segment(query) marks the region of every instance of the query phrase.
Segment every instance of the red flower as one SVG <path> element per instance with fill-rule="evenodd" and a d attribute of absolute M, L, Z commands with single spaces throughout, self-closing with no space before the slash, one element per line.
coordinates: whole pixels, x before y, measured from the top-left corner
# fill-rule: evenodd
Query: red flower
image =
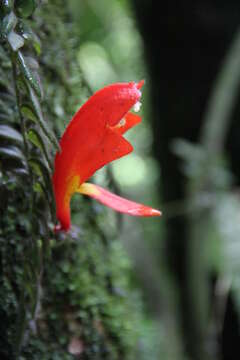
<path fill-rule="evenodd" d="M 141 118 L 137 115 L 128 112 L 135 104 L 136 107 L 141 96 L 140 88 L 144 85 L 142 80 L 138 84 L 133 82 L 127 83 L 118 83 L 110 85 L 96 92 L 76 113 L 66 129 L 60 141 L 61 151 L 56 154 L 55 161 L 55 168 L 53 176 L 53 187 L 55 196 L 57 217 L 60 222 L 60 226 L 57 226 L 57 230 L 68 230 L 71 224 L 70 217 L 70 201 L 73 194 L 77 192 L 87 195 L 112 208 L 117 211 L 136 216 L 158 216 L 162 214 L 159 211 L 151 208 L 119 197 L 96 185 L 84 182 L 90 177 L 99 169 L 108 163 L 130 153 L 133 149 L 131 145 L 122 135 L 128 130 L 140 122 Z"/>

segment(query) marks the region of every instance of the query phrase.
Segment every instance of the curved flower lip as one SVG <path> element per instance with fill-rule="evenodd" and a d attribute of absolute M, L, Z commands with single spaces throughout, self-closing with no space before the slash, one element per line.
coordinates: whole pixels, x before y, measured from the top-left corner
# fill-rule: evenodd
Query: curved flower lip
<path fill-rule="evenodd" d="M 117 83 L 109 85 L 98 91 L 92 96 L 87 101 L 77 112 L 67 127 L 60 141 L 61 151 L 56 153 L 55 160 L 55 168 L 53 176 L 53 187 L 55 196 L 57 217 L 60 222 L 60 226 L 56 226 L 56 230 L 68 230 L 71 224 L 70 207 L 71 196 L 76 192 L 80 192 L 92 197 L 104 204 L 118 211 L 137 216 L 159 216 L 161 212 L 119 197 L 93 184 L 85 184 L 85 181 L 95 173 L 99 169 L 110 162 L 128 154 L 133 150 L 132 146 L 122 135 L 132 127 L 139 123 L 141 119 L 138 115 L 128 112 L 132 107 L 137 106 L 141 96 L 140 88 L 144 85 L 144 80 L 137 83 L 133 82 L 125 83 Z"/>
<path fill-rule="evenodd" d="M 71 135 L 74 131 L 78 131 L 80 127 L 84 126 L 83 118 L 87 123 L 86 125 L 90 130 L 93 126 L 95 128 L 93 133 L 97 134 L 100 140 L 102 133 L 99 131 L 106 126 L 115 126 L 139 100 L 141 96 L 141 92 L 140 90 L 144 83 L 144 79 L 137 83 L 133 82 L 127 83 L 117 83 L 109 85 L 99 90 L 84 103 L 73 117 L 73 118 L 67 127 L 60 141 L 61 150 L 70 141 Z M 96 132 L 96 128 L 98 128 L 99 132 Z"/>
<path fill-rule="evenodd" d="M 123 213 L 133 216 L 142 216 L 147 217 L 158 216 L 162 215 L 160 211 L 152 208 L 123 198 L 117 195 L 112 193 L 101 187 L 97 185 L 89 183 L 83 183 L 76 192 L 87 195 L 93 198 L 98 201 L 102 204 L 108 206 L 117 211 Z"/>

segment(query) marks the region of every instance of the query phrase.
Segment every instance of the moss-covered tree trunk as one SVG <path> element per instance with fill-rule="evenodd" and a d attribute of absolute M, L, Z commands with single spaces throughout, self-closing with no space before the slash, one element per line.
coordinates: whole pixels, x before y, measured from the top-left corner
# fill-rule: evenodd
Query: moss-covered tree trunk
<path fill-rule="evenodd" d="M 0 299 L 0 359 L 70 359 L 74 358 L 89 359 L 135 359 L 134 355 L 138 326 L 135 308 L 136 301 L 132 301 L 128 293 L 128 279 L 129 266 L 125 256 L 116 238 L 115 226 L 106 226 L 110 223 L 108 213 L 95 208 L 91 203 L 79 198 L 77 204 L 73 204 L 78 225 L 72 229 L 70 233 L 56 236 L 53 232 L 55 213 L 51 181 L 54 155 L 58 147 L 57 138 L 88 91 L 82 80 L 77 61 L 79 42 L 74 36 L 75 26 L 70 9 L 70 2 L 61 0 L 45 2 L 40 6 L 37 0 L 27 0 L 15 1 L 5 0 L 0 2 L 0 193 L 0 254 L 1 258 Z"/>

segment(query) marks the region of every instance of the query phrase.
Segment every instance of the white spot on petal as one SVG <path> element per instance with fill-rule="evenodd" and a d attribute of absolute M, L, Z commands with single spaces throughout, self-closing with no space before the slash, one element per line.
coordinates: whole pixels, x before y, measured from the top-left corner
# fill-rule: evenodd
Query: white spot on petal
<path fill-rule="evenodd" d="M 139 101 L 135 103 L 133 107 L 133 109 L 136 113 L 137 112 L 140 110 L 142 103 L 141 105 L 141 101 L 140 103 Z"/>

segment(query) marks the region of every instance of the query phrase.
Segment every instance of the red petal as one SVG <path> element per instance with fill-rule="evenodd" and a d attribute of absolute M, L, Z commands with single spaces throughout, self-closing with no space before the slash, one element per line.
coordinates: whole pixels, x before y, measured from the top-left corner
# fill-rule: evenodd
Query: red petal
<path fill-rule="evenodd" d="M 141 117 L 135 114 L 128 112 L 124 117 L 124 118 L 120 120 L 120 121 L 115 127 L 111 127 L 111 129 L 115 132 L 120 133 L 118 134 L 123 134 L 136 125 L 141 122 Z"/>
<path fill-rule="evenodd" d="M 81 137 L 80 140 L 91 136 L 95 141 L 100 139 L 107 125 L 110 126 L 114 126 L 119 123 L 119 122 L 130 109 L 141 97 L 141 93 L 139 90 L 139 84 L 132 82 L 128 83 L 116 83 L 105 87 L 97 92 L 91 97 L 88 100 L 79 110 L 74 116 L 64 133 L 60 142 L 62 151 L 67 144 L 71 146 L 72 140 L 76 138 L 76 133 Z"/>
<path fill-rule="evenodd" d="M 60 141 L 61 152 L 57 153 L 55 159 L 55 168 L 53 176 L 53 184 L 56 202 L 57 218 L 60 220 L 62 228 L 67 230 L 70 226 L 70 203 L 71 197 L 78 187 L 91 176 L 97 170 L 106 164 L 127 154 L 132 151 L 132 146 L 120 135 L 141 120 L 136 116 L 127 114 L 130 108 L 140 99 L 141 93 L 139 89 L 142 85 L 142 82 L 138 83 L 130 82 L 132 83 L 119 83 L 110 85 L 96 92 L 80 109 L 74 116 L 64 133 Z M 126 114 L 126 125 L 119 131 L 112 130 Z"/>
<path fill-rule="evenodd" d="M 67 230 L 70 226 L 70 203 L 71 197 L 79 186 L 83 182 L 94 174 L 96 170 L 108 163 L 130 153 L 133 149 L 130 143 L 120 135 L 114 132 L 109 128 L 107 128 L 101 143 L 96 148 L 82 153 L 81 148 L 76 148 L 75 153 L 74 161 L 70 158 L 71 154 L 66 152 L 62 154 L 61 158 L 56 157 L 56 162 L 58 165 L 58 172 L 55 171 L 53 178 L 55 192 L 57 216 L 62 225 L 62 229 Z"/>
<path fill-rule="evenodd" d="M 140 80 L 137 85 L 138 90 L 139 89 L 143 86 L 145 81 L 144 80 Z"/>
<path fill-rule="evenodd" d="M 60 140 L 61 152 L 56 154 L 55 161 L 55 169 L 53 179 L 55 191 L 59 191 L 58 188 L 62 187 L 67 178 L 76 170 L 76 166 L 80 170 L 89 165 L 89 155 L 96 151 L 106 138 L 106 134 L 109 127 L 116 126 L 128 111 L 139 99 L 141 94 L 137 87 L 139 85 L 133 83 L 123 83 L 113 84 L 108 86 L 94 94 L 80 109 L 75 115 Z M 80 172 L 79 174 L 83 183 L 86 180 L 85 176 Z M 112 152 L 117 150 L 113 148 L 108 150 Z M 110 161 L 119 157 L 110 157 Z M 87 172 L 92 174 L 94 169 Z M 101 166 L 105 165 L 101 160 Z"/>
<path fill-rule="evenodd" d="M 160 216 L 161 212 L 157 210 L 135 202 L 125 199 L 114 194 L 106 190 L 99 186 L 93 184 L 87 183 L 83 183 L 76 192 L 87 195 L 93 198 L 103 204 L 119 212 L 134 216 L 141 216 L 145 217 L 156 216 Z"/>

